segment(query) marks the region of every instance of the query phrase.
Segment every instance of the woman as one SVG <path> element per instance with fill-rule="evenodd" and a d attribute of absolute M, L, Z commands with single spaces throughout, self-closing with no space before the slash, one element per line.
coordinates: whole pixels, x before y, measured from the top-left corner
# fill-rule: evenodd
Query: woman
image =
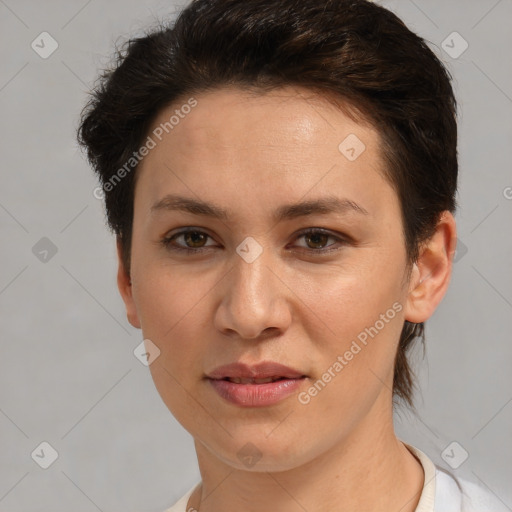
<path fill-rule="evenodd" d="M 119 259 L 118 284 L 131 325 L 142 330 L 152 377 L 165 405 L 194 439 L 202 479 L 167 512 L 281 511 L 318 510 L 428 512 L 504 510 L 503 505 L 485 491 L 436 467 L 425 453 L 395 437 L 392 406 L 401 402 L 413 407 L 414 378 L 406 357 L 409 346 L 423 337 L 423 325 L 443 298 L 449 284 L 456 241 L 457 136 L 456 105 L 448 73 L 425 43 L 388 10 L 364 0 L 195 0 L 185 9 L 174 24 L 132 41 L 112 71 L 105 73 L 83 115 L 78 137 L 101 180 L 110 228 L 116 233 Z"/>

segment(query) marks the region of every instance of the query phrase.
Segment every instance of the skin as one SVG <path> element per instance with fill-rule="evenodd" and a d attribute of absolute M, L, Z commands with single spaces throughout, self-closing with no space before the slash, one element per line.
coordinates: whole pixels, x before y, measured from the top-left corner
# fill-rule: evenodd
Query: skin
<path fill-rule="evenodd" d="M 415 511 L 425 479 L 421 465 L 393 433 L 392 390 L 394 360 L 403 321 L 422 322 L 431 316 L 449 285 L 456 236 L 454 216 L 444 211 L 434 236 L 423 246 L 409 276 L 398 196 L 383 175 L 378 133 L 371 125 L 356 122 L 318 96 L 303 89 L 288 87 L 257 96 L 233 87 L 197 94 L 198 105 L 146 156 L 139 167 L 135 189 L 131 277 L 123 266 L 118 240 L 118 286 L 126 307 L 128 320 L 160 349 L 160 355 L 149 367 L 157 389 L 172 414 L 194 438 L 202 480 L 187 505 L 203 512 L 259 511 L 278 510 L 284 512 L 339 510 Z M 299 391 L 308 390 L 365 329 L 374 324 L 396 302 L 403 307 L 308 404 L 301 404 L 295 394 L 269 407 L 239 407 L 221 398 L 203 377 L 215 367 L 240 360 L 250 365 L 263 360 L 277 361 L 309 375 Z M 341 213 L 315 214 L 275 223 L 270 214 L 281 205 L 328 196 L 349 199 L 368 211 L 365 215 L 352 210 Z M 151 211 L 151 206 L 170 193 L 211 202 L 231 211 L 227 221 L 173 210 Z M 209 237 L 174 240 L 176 246 L 193 248 L 208 247 L 206 253 L 186 254 L 165 248 L 160 241 L 186 227 L 198 228 Z M 355 134 L 367 147 L 355 161 L 349 161 L 337 147 L 350 134 Z M 248 235 L 258 242 L 264 251 L 249 264 L 235 250 Z M 236 454 L 249 442 L 262 457 L 250 468 Z M 304 228 L 324 228 L 332 237 L 299 236 Z M 161 111 L 153 126 L 167 121 L 180 102 Z M 339 248 L 322 256 L 321 249 Z"/>

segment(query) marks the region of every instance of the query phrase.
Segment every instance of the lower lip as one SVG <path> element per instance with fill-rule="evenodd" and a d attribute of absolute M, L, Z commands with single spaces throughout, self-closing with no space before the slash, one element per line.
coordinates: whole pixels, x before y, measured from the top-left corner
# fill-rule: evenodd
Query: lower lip
<path fill-rule="evenodd" d="M 261 407 L 274 404 L 295 393 L 305 380 L 305 377 L 294 379 L 283 379 L 278 381 L 262 384 L 239 384 L 225 380 L 208 379 L 214 389 L 221 397 L 234 404 L 244 407 Z"/>

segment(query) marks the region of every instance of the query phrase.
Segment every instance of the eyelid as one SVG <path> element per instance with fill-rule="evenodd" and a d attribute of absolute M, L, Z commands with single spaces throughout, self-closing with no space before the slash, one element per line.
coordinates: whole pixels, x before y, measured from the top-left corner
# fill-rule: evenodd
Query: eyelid
<path fill-rule="evenodd" d="M 340 247 L 330 249 L 331 246 L 336 245 L 344 246 L 354 242 L 352 238 L 345 234 L 333 232 L 327 229 L 319 227 L 309 227 L 301 230 L 294 235 L 294 241 L 307 235 L 321 234 L 336 239 L 336 243 L 328 245 L 322 249 L 313 249 L 305 247 L 300 248 L 298 252 L 306 252 L 309 254 L 320 255 L 329 253 L 341 249 Z M 182 229 L 171 235 L 166 235 L 159 243 L 169 250 L 180 252 L 183 251 L 190 253 L 194 253 L 198 254 L 209 250 L 214 245 L 205 246 L 197 248 L 184 247 L 177 245 L 172 245 L 173 240 L 181 236 L 191 232 L 205 235 L 209 238 L 214 239 L 204 228 L 187 227 Z"/>
<path fill-rule="evenodd" d="M 194 248 L 184 247 L 172 245 L 173 241 L 180 236 L 185 235 L 188 233 L 196 233 L 203 234 L 207 236 L 207 238 L 214 239 L 204 228 L 186 227 L 188 228 L 183 228 L 170 235 L 166 235 L 158 242 L 166 248 L 170 250 L 181 251 L 179 250 L 198 253 L 207 249 L 214 246 L 211 245 L 200 248 Z"/>
<path fill-rule="evenodd" d="M 312 253 L 325 254 L 338 249 L 330 247 L 339 244 L 343 244 L 343 245 L 348 243 L 348 237 L 340 234 L 336 234 L 324 228 L 320 228 L 310 227 L 311 228 L 306 228 L 298 232 L 295 236 L 294 241 L 305 236 L 318 234 L 327 236 L 329 238 L 333 238 L 337 241 L 333 244 L 327 245 L 326 248 L 320 249 L 311 249 L 306 247 L 302 247 L 301 249 L 308 252 Z"/>

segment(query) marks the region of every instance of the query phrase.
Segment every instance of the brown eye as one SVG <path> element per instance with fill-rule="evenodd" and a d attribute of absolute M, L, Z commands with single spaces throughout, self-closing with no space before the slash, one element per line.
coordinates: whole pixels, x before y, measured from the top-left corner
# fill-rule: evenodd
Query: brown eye
<path fill-rule="evenodd" d="M 331 236 L 324 233 L 317 233 L 319 232 L 315 233 L 303 235 L 305 240 L 307 241 L 308 240 L 312 242 L 313 247 L 309 247 L 315 249 L 320 249 L 324 247 L 330 237 Z"/>
<path fill-rule="evenodd" d="M 350 242 L 344 237 L 335 235 L 322 229 L 314 228 L 309 228 L 298 235 L 296 239 L 304 238 L 306 245 L 299 246 L 302 250 L 311 254 L 320 255 L 332 252 L 339 249 Z M 188 253 L 200 253 L 215 247 L 215 245 L 206 245 L 207 240 L 212 237 L 203 231 L 196 229 L 187 229 L 174 234 L 161 240 L 161 244 L 167 249 L 173 251 L 184 251 Z M 330 238 L 336 242 L 327 245 Z M 179 238 L 183 239 L 180 243 L 176 243 Z"/>
<path fill-rule="evenodd" d="M 205 245 L 208 238 L 212 238 L 208 234 L 202 231 L 193 229 L 184 230 L 161 240 L 162 245 L 170 250 L 193 252 L 200 252 L 203 250 L 207 250 L 210 246 Z M 176 244 L 176 240 L 183 237 L 183 244 Z"/>
<path fill-rule="evenodd" d="M 189 231 L 182 234 L 184 240 L 187 245 L 191 244 L 193 248 L 200 248 L 209 236 L 201 232 L 193 231 Z"/>
<path fill-rule="evenodd" d="M 343 238 L 321 229 L 311 228 L 305 231 L 304 231 L 298 235 L 297 239 L 303 238 L 306 243 L 306 247 L 302 246 L 307 251 L 313 253 L 318 253 L 320 254 L 330 252 L 339 249 L 341 245 L 345 245 L 349 242 Z M 329 239 L 335 239 L 338 243 L 326 245 Z M 323 248 L 327 246 L 327 249 Z"/>

